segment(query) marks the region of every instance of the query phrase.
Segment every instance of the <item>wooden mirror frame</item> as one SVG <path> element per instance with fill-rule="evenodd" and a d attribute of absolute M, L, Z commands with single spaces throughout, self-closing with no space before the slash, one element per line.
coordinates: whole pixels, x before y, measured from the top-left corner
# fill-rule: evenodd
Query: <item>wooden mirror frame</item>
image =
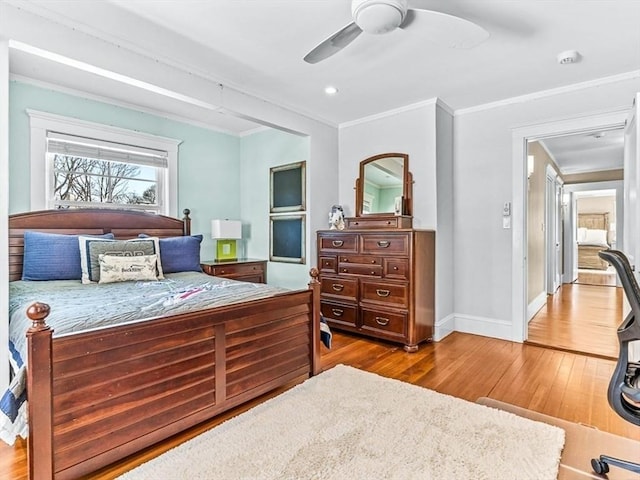
<path fill-rule="evenodd" d="M 364 195 L 364 175 L 366 165 L 370 163 L 383 158 L 396 157 L 402 158 L 404 162 L 403 175 L 402 209 L 400 216 L 412 217 L 412 183 L 413 185 L 412 175 L 409 170 L 409 158 L 408 154 L 398 153 L 384 153 L 367 158 L 360 162 L 359 171 L 359 176 L 356 180 L 356 217 L 382 217 L 395 216 L 394 212 L 370 213 L 363 213 Z"/>

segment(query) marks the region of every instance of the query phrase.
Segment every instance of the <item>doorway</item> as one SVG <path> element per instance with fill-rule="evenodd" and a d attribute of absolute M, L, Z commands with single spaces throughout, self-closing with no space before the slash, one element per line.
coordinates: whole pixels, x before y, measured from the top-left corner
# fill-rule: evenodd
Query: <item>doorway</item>
<path fill-rule="evenodd" d="M 624 223 L 623 180 L 602 182 L 589 182 L 564 185 L 562 197 L 563 263 L 562 284 L 559 290 L 546 297 L 528 323 L 528 342 L 549 347 L 580 352 L 607 358 L 617 358 L 617 340 L 616 329 L 622 317 L 623 291 L 616 287 L 619 283 L 615 270 L 600 259 L 596 252 L 602 249 L 619 247 L 618 238 Z"/>
<path fill-rule="evenodd" d="M 556 122 L 514 130 L 514 156 L 524 159 L 521 164 L 514 166 L 514 204 L 521 198 L 524 208 L 524 214 L 522 219 L 514 217 L 514 241 L 513 245 L 514 261 L 513 277 L 514 281 L 514 319 L 523 318 L 522 323 L 514 322 L 514 336 L 520 333 L 522 340 L 527 340 L 529 333 L 529 321 L 547 304 L 546 285 L 538 282 L 538 287 L 531 285 L 530 272 L 547 268 L 546 261 L 540 262 L 540 255 L 531 252 L 528 236 L 537 234 L 541 231 L 546 231 L 547 226 L 546 222 L 535 221 L 528 210 L 531 202 L 531 179 L 533 174 L 528 161 L 524 161 L 530 145 L 536 141 L 578 134 L 592 134 L 597 131 L 621 128 L 628 114 L 626 110 L 576 119 Z M 561 196 L 562 239 L 559 254 L 562 267 L 562 281 L 565 282 L 567 275 L 571 278 L 571 272 L 567 268 L 567 260 L 572 260 L 572 243 L 566 240 L 567 229 L 566 224 L 571 222 L 571 217 L 567 215 L 567 188 L 572 186 L 565 182 Z M 536 160 L 534 170 L 543 171 L 541 180 L 546 181 L 546 170 L 544 162 L 540 163 Z M 524 269 L 518 272 L 518 258 L 525 258 Z M 621 222 L 616 222 L 616 231 L 619 232 L 622 227 Z M 546 248 L 546 241 L 542 239 L 542 247 Z M 616 205 L 623 205 L 622 197 Z M 524 238 L 524 242 L 519 245 L 519 238 Z M 546 295 L 535 294 L 536 290 Z M 577 217 L 575 223 L 577 237 Z M 616 211 L 618 217 L 622 212 Z M 544 275 L 541 282 L 545 281 Z"/>

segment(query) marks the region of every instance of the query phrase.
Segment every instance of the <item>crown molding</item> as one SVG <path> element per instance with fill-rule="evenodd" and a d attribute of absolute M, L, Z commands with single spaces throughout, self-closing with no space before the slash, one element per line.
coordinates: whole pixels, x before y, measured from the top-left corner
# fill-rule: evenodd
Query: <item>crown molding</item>
<path fill-rule="evenodd" d="M 427 106 L 435 105 L 441 108 L 451 115 L 455 115 L 453 109 L 441 99 L 435 97 L 433 98 L 389 110 L 350 121 L 339 124 L 338 129 L 346 128 L 384 118 L 421 108 Z"/>
<path fill-rule="evenodd" d="M 556 88 L 549 89 L 518 96 L 508 98 L 471 107 L 458 109 L 453 112 L 455 116 L 463 115 L 511 105 L 530 101 L 585 89 L 632 79 L 640 78 L 640 70 L 632 71 L 621 74 L 609 76 Z"/>

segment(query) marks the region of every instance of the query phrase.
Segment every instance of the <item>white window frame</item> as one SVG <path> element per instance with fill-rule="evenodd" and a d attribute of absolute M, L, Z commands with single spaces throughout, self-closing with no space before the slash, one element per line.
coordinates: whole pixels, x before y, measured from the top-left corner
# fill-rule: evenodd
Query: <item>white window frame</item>
<path fill-rule="evenodd" d="M 119 143 L 166 151 L 168 155 L 168 167 L 162 183 L 164 184 L 160 213 L 166 215 L 176 217 L 178 210 L 178 147 L 182 141 L 179 140 L 142 133 L 126 129 L 62 116 L 54 114 L 27 109 L 30 122 L 30 207 L 31 211 L 49 209 L 49 201 L 52 194 L 51 179 L 53 175 L 53 162 L 47 162 L 47 132 L 52 131 L 72 135 L 91 138 L 102 139 L 110 142 Z"/>

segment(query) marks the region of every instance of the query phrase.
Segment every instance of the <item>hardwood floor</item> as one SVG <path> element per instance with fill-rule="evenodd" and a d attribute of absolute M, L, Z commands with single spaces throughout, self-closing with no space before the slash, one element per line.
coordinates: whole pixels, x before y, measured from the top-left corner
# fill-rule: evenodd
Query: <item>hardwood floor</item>
<path fill-rule="evenodd" d="M 554 296 L 547 296 L 547 303 L 529 323 L 527 343 L 536 344 L 566 350 L 585 353 L 614 359 L 618 358 L 618 342 L 616 333 L 617 327 L 621 323 L 624 293 L 623 288 L 576 284 L 563 284 Z"/>
<path fill-rule="evenodd" d="M 422 345 L 417 353 L 405 353 L 401 346 L 350 335 L 334 332 L 332 351 L 325 350 L 322 359 L 324 371 L 340 363 L 426 387 L 447 394 L 473 401 L 485 396 L 574 422 L 588 424 L 605 431 L 640 441 L 640 429 L 621 419 L 609 408 L 606 397 L 607 386 L 615 365 L 614 361 L 524 344 L 459 333 L 454 333 L 437 343 Z M 266 396 L 179 435 L 88 477 L 100 480 L 113 478 L 229 418 L 284 390 L 280 389 Z M 0 443 L 0 478 L 15 480 L 27 479 L 25 445 L 21 442 L 13 448 Z"/>

